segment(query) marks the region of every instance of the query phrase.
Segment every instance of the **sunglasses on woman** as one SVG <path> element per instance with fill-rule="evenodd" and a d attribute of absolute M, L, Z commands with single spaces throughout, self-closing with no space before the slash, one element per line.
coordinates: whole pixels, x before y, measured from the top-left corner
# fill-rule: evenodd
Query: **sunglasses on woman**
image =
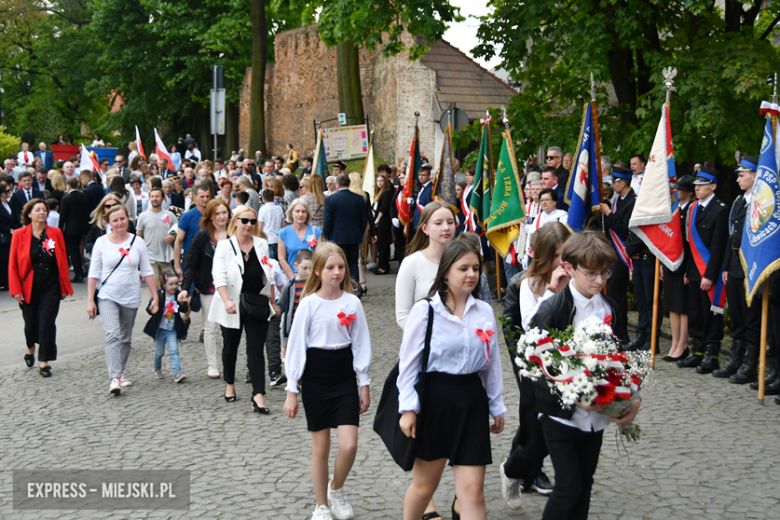
<path fill-rule="evenodd" d="M 257 219 L 241 218 L 239 219 L 243 225 L 250 224 L 254 226 L 257 222 Z"/>
<path fill-rule="evenodd" d="M 107 210 L 108 210 L 118 205 L 119 204 L 114 204 L 108 205 L 107 203 L 105 206 L 104 204 L 104 209 Z"/>

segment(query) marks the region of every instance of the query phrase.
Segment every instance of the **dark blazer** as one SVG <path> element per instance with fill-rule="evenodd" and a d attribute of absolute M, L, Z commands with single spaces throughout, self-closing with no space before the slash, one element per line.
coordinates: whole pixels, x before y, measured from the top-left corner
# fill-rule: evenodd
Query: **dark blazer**
<path fill-rule="evenodd" d="M 704 277 L 716 283 L 723 263 L 729 236 L 729 208 L 717 196 L 713 196 L 707 206 L 703 207 L 699 204 L 695 222 L 691 222 L 691 225 L 695 225 L 703 243 L 710 253 L 710 259 L 705 270 Z M 690 281 L 697 282 L 701 281 L 702 277 L 692 257 L 688 261 L 687 276 Z M 693 215 L 689 210 L 688 219 Z"/>
<path fill-rule="evenodd" d="M 94 181 L 83 190 L 83 193 L 86 199 L 89 212 L 90 213 L 96 209 L 105 195 L 104 189 Z"/>
<path fill-rule="evenodd" d="M 170 198 L 171 200 L 171 205 L 177 207 L 181 208 L 183 211 L 184 207 L 184 200 L 183 196 L 175 192 L 171 192 Z"/>
<path fill-rule="evenodd" d="M 19 215 L 21 219 L 22 210 L 27 201 L 24 190 L 22 188 L 18 188 L 12 195 L 10 201 L 9 199 L 9 204 Z M 43 193 L 38 189 L 35 180 L 31 189 L 32 193 L 32 198 L 38 198 L 43 199 Z"/>
<path fill-rule="evenodd" d="M 144 328 L 144 333 L 156 339 L 158 334 L 161 320 L 164 311 L 165 297 L 164 290 L 158 288 L 158 300 L 159 304 L 157 313 L 152 314 L 151 309 L 152 300 L 150 300 L 145 311 L 151 316 Z M 186 301 L 183 303 L 178 303 L 179 307 L 179 311 L 174 314 L 174 327 L 179 341 L 187 338 L 188 326 L 180 315 L 182 312 L 186 313 L 188 309 L 188 304 Z M 180 291 L 176 291 L 175 299 L 178 300 L 178 295 Z"/>
<path fill-rule="evenodd" d="M 198 231 L 194 236 L 187 254 L 186 269 L 183 276 L 182 287 L 189 288 L 194 283 L 199 292 L 203 294 L 208 294 L 213 283 L 212 271 L 214 252 L 210 244 L 211 238 L 207 227 Z"/>
<path fill-rule="evenodd" d="M 71 236 L 82 236 L 86 234 L 89 228 L 90 213 L 86 196 L 78 190 L 74 190 L 64 196 L 60 206 L 60 219 L 59 226 L 63 231 L 64 235 Z"/>
<path fill-rule="evenodd" d="M 126 167 L 120 168 L 122 169 L 117 168 L 125 183 L 129 183 L 131 172 L 131 170 Z"/>
<path fill-rule="evenodd" d="M 557 169 L 555 173 L 558 180 L 558 185 L 563 187 L 564 193 L 567 187 L 570 174 L 571 173 L 561 165 Z"/>
<path fill-rule="evenodd" d="M 565 203 L 566 186 L 559 181 L 555 189 L 558 199 L 556 203 L 556 208 L 565 211 L 569 211 L 569 204 Z"/>
<path fill-rule="evenodd" d="M 45 182 L 42 190 L 36 176 L 33 181 L 33 186 L 38 189 L 42 192 L 43 190 L 47 190 L 52 194 L 54 190 L 50 179 L 48 177 Z"/>
<path fill-rule="evenodd" d="M 571 292 L 571 284 L 541 304 L 531 323 L 532 327 L 537 327 L 548 330 L 553 329 L 564 331 L 569 325 L 573 324 L 576 310 Z M 574 412 L 574 408 L 564 409 L 557 398 L 550 390 L 545 380 L 535 381 L 535 408 L 537 412 L 570 420 Z M 612 326 L 614 330 L 620 330 L 621 324 L 617 322 L 622 318 L 615 312 L 616 303 L 608 297 L 601 295 L 606 301 L 611 309 L 613 320 Z"/>
<path fill-rule="evenodd" d="M 323 234 L 326 239 L 341 245 L 359 244 L 363 242 L 363 237 L 368 221 L 368 214 L 364 198 L 344 188 L 326 198 L 325 203 Z"/>
<path fill-rule="evenodd" d="M 731 277 L 742 279 L 745 277 L 744 271 L 739 256 L 745 221 L 748 209 L 745 203 L 744 195 L 740 195 L 735 200 L 732 206 L 729 217 L 731 232 L 726 244 L 726 250 L 724 256 L 723 269 Z"/>
<path fill-rule="evenodd" d="M 635 205 L 636 199 L 636 194 L 633 189 L 630 189 L 625 198 L 617 201 L 617 211 L 613 211 L 610 215 L 604 217 L 604 221 L 605 231 L 607 231 L 609 240 L 609 230 L 613 230 L 623 241 L 627 240 L 629 233 L 629 221 Z"/>
<path fill-rule="evenodd" d="M 39 150 L 34 153 L 34 157 L 40 157 L 42 161 L 42 165 L 48 170 L 54 169 L 54 163 L 53 152 L 49 150 L 45 150 L 43 153 Z"/>
<path fill-rule="evenodd" d="M 4 205 L 0 204 L 0 233 L 7 235 L 8 241 L 6 244 L 0 245 L 0 260 L 7 260 L 10 252 L 11 244 L 11 230 L 17 229 L 22 227 L 20 220 L 21 218 L 20 214 L 11 207 L 11 213 L 6 209 Z"/>
<path fill-rule="evenodd" d="M 418 199 L 420 206 L 424 208 L 427 204 L 431 202 L 432 196 L 433 183 L 431 180 L 420 193 Z M 411 208 L 414 214 L 413 219 L 413 226 L 415 229 L 418 227 L 421 214 L 421 211 L 418 209 L 416 201 Z"/>
<path fill-rule="evenodd" d="M 22 294 L 24 302 L 30 302 L 34 276 L 30 254 L 32 235 L 32 225 L 30 224 L 14 232 L 9 260 L 9 290 L 11 295 Z M 69 277 L 69 267 L 64 238 L 60 230 L 57 228 L 46 226 L 47 237 L 53 240 L 55 244 L 54 254 L 57 261 L 61 294 L 74 295 Z"/>

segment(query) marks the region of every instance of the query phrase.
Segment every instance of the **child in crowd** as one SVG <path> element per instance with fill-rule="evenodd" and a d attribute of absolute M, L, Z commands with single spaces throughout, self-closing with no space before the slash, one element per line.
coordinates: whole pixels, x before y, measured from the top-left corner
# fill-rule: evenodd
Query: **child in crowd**
<path fill-rule="evenodd" d="M 270 189 L 264 189 L 262 192 L 263 205 L 258 212 L 258 221 L 259 229 L 265 233 L 268 237 L 269 249 L 270 255 L 272 259 L 278 259 L 278 240 L 277 233 L 285 225 L 285 215 L 281 205 L 273 204 L 274 200 L 274 192 Z"/>
<path fill-rule="evenodd" d="M 47 226 L 52 227 L 59 227 L 60 216 L 58 211 L 59 207 L 59 201 L 55 198 L 50 198 L 45 202 L 49 210 L 47 221 Z"/>
<path fill-rule="evenodd" d="M 246 206 L 248 203 L 249 198 L 249 194 L 250 193 L 241 191 L 237 193 L 236 192 L 235 198 L 236 206 Z"/>
<path fill-rule="evenodd" d="M 172 271 L 164 271 L 161 276 L 161 283 L 162 289 L 158 290 L 160 304 L 157 313 L 151 313 L 151 301 L 146 310 L 151 316 L 143 331 L 155 340 L 155 350 L 153 362 L 154 368 L 154 376 L 158 379 L 162 379 L 162 358 L 165 353 L 165 348 L 167 344 L 174 376 L 174 382 L 181 383 L 187 377 L 182 373 L 178 345 L 179 341 L 186 339 L 188 327 L 180 314 L 188 311 L 188 305 L 186 301 L 179 303 L 177 299 L 179 291 L 179 277 Z"/>
<path fill-rule="evenodd" d="M 298 382 L 301 381 L 308 428 L 312 436 L 311 475 L 317 503 L 312 520 L 348 519 L 354 516 L 343 487 L 356 457 L 359 415 L 367 410 L 370 402 L 368 373 L 372 358 L 371 344 L 368 326 L 359 298 L 353 295 L 345 254 L 336 244 L 329 242 L 317 245 L 312 262 L 312 273 L 307 280 L 290 334 L 286 367 L 287 383 L 287 397 L 284 407 L 285 414 L 293 419 L 298 413 Z M 329 472 L 330 428 L 337 428 L 339 448 L 332 478 L 328 479 Z"/>
<path fill-rule="evenodd" d="M 590 496 L 602 442 L 603 431 L 610 423 L 627 424 L 633 421 L 639 409 L 639 400 L 620 418 L 609 418 L 598 413 L 602 408 L 595 406 L 584 406 L 579 403 L 567 410 L 563 407 L 544 381 L 536 381 L 535 385 L 536 411 L 541 414 L 540 419 L 545 441 L 555 472 L 555 484 L 543 514 L 543 520 L 566 518 L 570 520 L 585 520 L 588 516 Z M 563 266 L 570 279 L 568 285 L 541 303 L 530 326 L 563 331 L 570 325 L 575 325 L 588 318 L 594 316 L 602 320 L 611 315 L 613 329 L 620 325 L 613 322 L 621 318 L 613 301 L 601 294 L 611 273 L 611 267 L 617 260 L 615 250 L 601 233 L 586 231 L 573 235 L 565 241 L 562 253 Z"/>
<path fill-rule="evenodd" d="M 297 253 L 294 266 L 297 271 L 295 278 L 289 280 L 282 290 L 278 304 L 279 308 L 282 310 L 281 325 L 281 353 L 282 363 L 285 360 L 286 354 L 287 343 L 294 317 L 302 295 L 304 287 L 311 271 L 313 252 L 307 249 L 302 249 Z"/>
<path fill-rule="evenodd" d="M 282 313 L 277 316 L 272 316 L 269 322 L 266 340 L 266 350 L 268 358 L 268 365 L 270 384 L 271 387 L 282 385 L 286 382 L 286 378 L 283 373 L 281 347 L 281 333 Z M 268 259 L 274 277 L 275 295 L 278 304 L 284 286 L 289 282 L 278 261 L 272 258 Z M 266 234 L 262 231 L 260 231 L 260 237 Z"/>

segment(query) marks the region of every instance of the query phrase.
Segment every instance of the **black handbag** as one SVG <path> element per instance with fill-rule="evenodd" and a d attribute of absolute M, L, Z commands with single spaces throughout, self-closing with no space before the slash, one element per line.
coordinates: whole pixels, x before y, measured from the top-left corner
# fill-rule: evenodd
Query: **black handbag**
<path fill-rule="evenodd" d="M 100 286 L 104 285 L 110 277 L 116 270 L 124 260 L 126 256 L 129 256 L 129 249 L 133 246 L 136 236 L 134 235 L 132 240 L 130 246 L 128 246 L 128 254 L 123 255 L 120 260 L 109 274 L 100 284 Z M 93 301 L 95 305 L 96 311 L 96 316 L 100 315 L 99 306 L 97 305 L 98 301 L 99 290 L 99 286 L 96 286 Z"/>
<path fill-rule="evenodd" d="M 399 422 L 402 416 L 398 411 L 399 403 L 399 392 L 397 386 L 397 379 L 399 375 L 399 364 L 396 364 L 387 376 L 377 410 L 373 425 L 373 429 L 381 438 L 396 463 L 405 471 L 412 470 L 416 456 L 416 439 L 405 435 L 401 429 Z M 430 352 L 430 346 L 434 315 L 433 309 L 429 299 L 426 299 L 429 305 L 428 322 L 423 353 L 419 380 L 415 387 L 418 394 L 421 407 L 417 422 L 417 436 L 420 431 L 420 415 L 425 411 L 422 409 L 424 384 Z"/>
<path fill-rule="evenodd" d="M 269 315 L 269 298 L 258 293 L 241 293 L 240 298 L 240 310 L 243 315 L 258 320 L 263 319 L 267 319 Z"/>

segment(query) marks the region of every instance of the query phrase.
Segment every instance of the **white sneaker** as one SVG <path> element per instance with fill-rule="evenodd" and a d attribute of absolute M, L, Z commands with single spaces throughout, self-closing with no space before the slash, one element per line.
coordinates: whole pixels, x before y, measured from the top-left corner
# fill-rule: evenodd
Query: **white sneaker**
<path fill-rule="evenodd" d="M 328 503 L 333 517 L 340 520 L 345 520 L 353 518 L 354 516 L 353 510 L 347 498 L 343 487 L 337 490 L 331 488 L 333 477 L 331 477 L 328 484 L 327 495 Z"/>
<path fill-rule="evenodd" d="M 131 386 L 132 386 L 132 382 L 124 379 L 122 375 L 119 379 L 118 377 L 121 387 L 124 388 Z"/>
<path fill-rule="evenodd" d="M 316 507 L 314 512 L 310 520 L 332 520 L 331 510 L 325 505 L 321 505 Z"/>
<path fill-rule="evenodd" d="M 505 473 L 505 461 L 500 464 L 500 471 L 502 495 L 505 502 L 510 509 L 517 510 L 521 508 L 521 500 L 522 494 L 520 480 L 508 477 Z"/>
<path fill-rule="evenodd" d="M 114 378 L 111 380 L 110 387 L 110 391 L 109 389 L 110 394 L 115 395 L 120 395 L 121 393 L 121 383 L 119 378 Z"/>
<path fill-rule="evenodd" d="M 218 369 L 215 367 L 209 367 L 207 373 L 208 377 L 212 379 L 218 379 L 220 376 Z"/>

